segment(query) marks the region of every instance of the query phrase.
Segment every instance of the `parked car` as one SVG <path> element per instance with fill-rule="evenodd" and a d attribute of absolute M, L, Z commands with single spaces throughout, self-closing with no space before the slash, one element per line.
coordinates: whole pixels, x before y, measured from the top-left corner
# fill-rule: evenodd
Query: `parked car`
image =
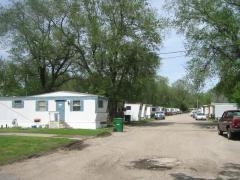
<path fill-rule="evenodd" d="M 193 116 L 196 111 L 194 110 L 193 109 L 190 113 L 190 116 L 193 117 Z"/>
<path fill-rule="evenodd" d="M 157 120 L 164 119 L 165 119 L 165 113 L 162 111 L 158 111 L 160 112 L 155 112 L 154 117 L 154 119 L 159 119 Z"/>
<path fill-rule="evenodd" d="M 196 119 L 196 115 L 201 112 L 196 111 L 195 112 L 194 111 L 192 116 L 195 120 Z"/>
<path fill-rule="evenodd" d="M 227 110 L 229 111 L 225 111 L 222 116 L 218 121 L 218 125 L 217 127 L 219 136 L 223 134 L 223 132 L 227 132 L 227 135 L 228 139 L 232 139 L 236 133 L 240 134 L 240 110 Z"/>
<path fill-rule="evenodd" d="M 207 119 L 205 114 L 203 113 L 196 113 L 195 115 L 195 119 L 198 120 L 206 120 Z"/>

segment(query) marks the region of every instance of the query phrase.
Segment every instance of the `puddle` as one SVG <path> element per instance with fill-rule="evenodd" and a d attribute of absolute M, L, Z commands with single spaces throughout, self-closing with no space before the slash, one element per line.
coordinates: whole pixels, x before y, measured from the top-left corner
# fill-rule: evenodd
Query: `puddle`
<path fill-rule="evenodd" d="M 170 170 L 179 165 L 180 163 L 177 159 L 173 158 L 153 158 L 151 159 L 141 159 L 137 161 L 132 161 L 131 164 L 133 168 L 139 169 L 156 170 Z"/>

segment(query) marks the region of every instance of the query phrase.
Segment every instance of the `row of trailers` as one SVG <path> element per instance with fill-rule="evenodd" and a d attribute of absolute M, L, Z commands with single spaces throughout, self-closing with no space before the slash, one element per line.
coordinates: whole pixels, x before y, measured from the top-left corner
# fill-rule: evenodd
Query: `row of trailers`
<path fill-rule="evenodd" d="M 160 111 L 165 113 L 165 115 L 171 115 L 178 114 L 181 112 L 179 108 L 168 108 L 157 106 L 153 106 L 148 104 L 134 103 L 125 103 L 124 106 L 124 117 L 125 121 L 138 121 L 140 120 L 152 118 L 156 112 L 160 112 Z"/>
<path fill-rule="evenodd" d="M 208 105 L 204 105 L 198 109 L 196 110 L 199 112 L 205 114 L 208 118 L 219 119 L 221 118 L 224 111 L 231 110 L 235 110 L 239 109 L 238 105 L 235 103 L 218 103 L 212 102 L 212 103 Z"/>

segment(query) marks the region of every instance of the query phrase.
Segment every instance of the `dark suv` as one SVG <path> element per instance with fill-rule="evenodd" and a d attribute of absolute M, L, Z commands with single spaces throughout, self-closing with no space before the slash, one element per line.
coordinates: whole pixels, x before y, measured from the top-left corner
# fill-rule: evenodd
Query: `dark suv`
<path fill-rule="evenodd" d="M 232 139 L 235 133 L 240 133 L 240 110 L 227 110 L 229 111 L 225 111 L 220 119 L 219 118 L 218 125 L 218 134 L 221 135 L 224 133 L 222 132 L 227 132 L 227 135 L 228 139 Z"/>

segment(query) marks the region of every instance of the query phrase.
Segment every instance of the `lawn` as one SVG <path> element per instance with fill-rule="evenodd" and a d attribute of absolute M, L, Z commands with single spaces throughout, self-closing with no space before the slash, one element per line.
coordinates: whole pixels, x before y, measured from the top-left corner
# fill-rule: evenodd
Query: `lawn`
<path fill-rule="evenodd" d="M 11 136 L 1 136 L 0 139 L 0 165 L 2 165 L 14 162 L 20 160 L 39 155 L 58 148 L 59 147 L 66 145 L 74 141 L 69 139 L 63 138 L 55 138 L 31 137 Z"/>
<path fill-rule="evenodd" d="M 48 134 L 65 135 L 74 135 L 91 136 L 98 136 L 102 134 L 110 133 L 112 130 L 112 128 L 105 128 L 93 130 L 85 129 L 57 129 L 39 128 L 1 128 L 0 131 L 0 133 L 33 133 Z"/>
<path fill-rule="evenodd" d="M 74 141 L 63 137 L 69 137 L 76 135 L 85 136 L 89 137 L 90 136 L 106 136 L 111 135 L 112 128 L 106 128 L 93 130 L 79 129 L 59 129 L 37 128 L 0 128 L 0 133 L 25 133 L 48 134 L 56 134 L 59 138 L 34 137 L 28 136 L 7 136 L 9 135 L 0 136 L 0 165 L 11 163 L 20 160 L 25 159 L 29 157 L 38 155 L 68 144 Z"/>

